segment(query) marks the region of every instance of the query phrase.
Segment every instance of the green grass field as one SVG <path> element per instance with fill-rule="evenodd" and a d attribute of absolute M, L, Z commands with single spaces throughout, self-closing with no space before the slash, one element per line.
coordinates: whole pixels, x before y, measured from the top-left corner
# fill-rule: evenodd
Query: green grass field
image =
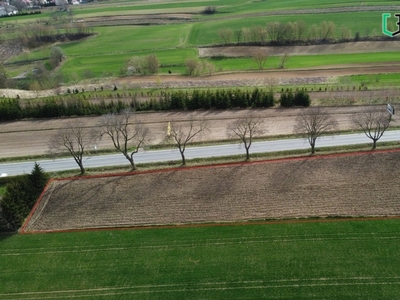
<path fill-rule="evenodd" d="M 192 21 L 169 25 L 131 26 L 107 26 L 93 28 L 94 36 L 81 41 L 59 44 L 66 56 L 66 60 L 60 69 L 65 75 L 65 82 L 83 79 L 81 75 L 84 71 L 89 71 L 97 77 L 108 76 L 118 76 L 121 67 L 129 58 L 155 53 L 166 68 L 160 70 L 161 75 L 169 70 L 178 74 L 185 74 L 184 62 L 188 58 L 197 58 L 197 47 L 214 44 L 222 43 L 218 30 L 225 28 L 236 30 L 258 26 L 265 26 L 269 22 L 279 21 L 283 23 L 303 19 L 309 28 L 312 24 L 319 24 L 323 21 L 333 21 L 336 25 L 336 37 L 340 37 L 341 26 L 351 29 L 352 35 L 359 31 L 361 37 L 367 35 L 381 35 L 381 14 L 388 11 L 379 7 L 374 11 L 322 13 L 307 12 L 299 14 L 291 14 L 292 10 L 303 9 L 353 6 L 357 8 L 366 5 L 377 6 L 397 4 L 397 1 L 365 1 L 362 6 L 358 1 L 319 1 L 315 0 L 301 1 L 286 1 L 273 2 L 257 1 L 249 2 L 244 0 L 190 1 L 183 0 L 146 3 L 139 1 L 121 1 L 96 3 L 72 7 L 74 17 L 79 20 L 91 17 L 105 15 L 109 16 L 125 14 L 188 13 L 192 14 Z M 329 64 L 392 61 L 398 61 L 397 57 L 392 53 L 376 54 L 367 54 L 358 55 L 313 56 L 292 57 L 287 65 L 288 68 L 323 66 Z M 215 62 L 217 70 L 230 71 L 255 69 L 257 65 L 249 59 L 229 59 Z M 55 11 L 49 8 L 40 15 L 26 16 L 0 21 L 6 24 L 20 25 L 27 22 L 30 17 L 33 22 L 40 18 L 47 21 Z M 49 46 L 28 53 L 23 53 L 12 61 L 27 60 L 49 57 Z M 9 66 L 9 72 L 13 77 L 26 70 L 33 69 L 33 64 L 22 67 Z M 202 15 L 198 13 L 207 6 L 217 6 L 217 13 L 213 15 Z M 289 10 L 285 15 L 250 15 L 254 13 L 273 13 L 282 9 Z M 275 68 L 278 64 L 278 58 L 271 58 L 267 64 L 267 68 Z M 391 18 L 392 24 L 395 18 Z"/>
<path fill-rule="evenodd" d="M 346 54 L 318 55 L 307 55 L 291 56 L 285 66 L 286 69 L 297 68 L 319 67 L 325 66 L 328 64 L 333 66 L 342 64 L 382 62 L 386 62 L 395 61 L 399 54 L 395 52 L 383 52 L 381 53 L 368 53 Z M 222 59 L 216 58 L 218 59 L 211 59 L 215 64 L 216 66 L 220 67 L 224 70 L 244 70 L 257 69 L 257 65 L 252 58 L 230 58 Z M 279 66 L 280 57 L 269 57 L 265 65 L 265 69 L 275 69 Z"/>
<path fill-rule="evenodd" d="M 347 221 L 306 223 L 261 224 L 239 226 L 211 226 L 207 227 L 150 229 L 0 236 L 0 299 L 160 299 L 353 299 L 396 299 L 400 286 L 400 257 L 398 253 L 400 234 L 400 220 Z"/>

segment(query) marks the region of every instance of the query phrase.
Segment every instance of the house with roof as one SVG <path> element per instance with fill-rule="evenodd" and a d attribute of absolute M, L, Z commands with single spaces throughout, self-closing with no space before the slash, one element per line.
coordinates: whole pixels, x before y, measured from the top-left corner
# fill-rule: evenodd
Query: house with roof
<path fill-rule="evenodd" d="M 14 6 L 7 4 L 2 4 L 0 7 L 0 16 L 7 16 L 16 15 L 18 13 L 18 9 Z"/>

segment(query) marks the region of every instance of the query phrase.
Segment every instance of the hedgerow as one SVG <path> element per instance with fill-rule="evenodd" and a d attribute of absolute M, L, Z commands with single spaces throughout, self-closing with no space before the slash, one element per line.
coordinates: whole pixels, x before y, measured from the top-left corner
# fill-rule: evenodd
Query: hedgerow
<path fill-rule="evenodd" d="M 136 111 L 165 110 L 230 109 L 237 108 L 268 108 L 276 105 L 274 94 L 271 90 L 265 90 L 257 88 L 252 90 L 230 89 L 204 90 L 195 90 L 190 93 L 182 91 L 161 92 L 158 96 L 143 100 L 138 100 L 138 94 L 129 94 L 131 101 L 126 101 L 126 95 L 122 95 L 118 93 L 114 92 L 106 96 L 108 101 L 106 102 L 104 97 L 101 101 L 93 102 L 89 100 L 90 96 L 82 95 L 78 93 L 70 94 L 66 97 L 54 97 L 44 100 L 34 100 L 8 99 L 0 100 L 0 121 L 8 121 L 29 118 L 51 118 L 77 116 L 100 115 L 112 112 L 119 112 L 127 108 L 135 109 Z M 310 101 L 309 96 L 306 91 L 297 91 L 294 95 L 289 92 L 282 92 L 279 101 L 281 106 L 285 107 L 296 106 L 310 106 Z M 125 98 L 124 102 L 121 98 Z"/>
<path fill-rule="evenodd" d="M 46 185 L 49 177 L 39 165 L 36 163 L 31 173 L 29 174 L 14 178 L 7 184 L 6 191 L 3 197 L 0 201 L 0 204 L 3 218 L 7 221 L 9 228 L 15 230 L 20 227 L 34 205 L 37 199 Z"/>

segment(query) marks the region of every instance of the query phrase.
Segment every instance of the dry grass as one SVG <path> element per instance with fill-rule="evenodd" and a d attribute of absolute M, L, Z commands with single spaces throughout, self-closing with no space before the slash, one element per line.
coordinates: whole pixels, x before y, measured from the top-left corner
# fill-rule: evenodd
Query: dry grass
<path fill-rule="evenodd" d="M 279 56 L 287 52 L 290 56 L 303 55 L 337 54 L 361 53 L 382 52 L 382 48 L 386 51 L 400 51 L 400 42 L 396 41 L 365 41 L 363 42 L 353 42 L 333 44 L 328 44 L 304 46 L 282 46 L 278 47 L 274 46 L 238 46 L 216 47 L 204 47 L 199 49 L 199 57 L 213 57 L 217 56 L 232 57 L 250 57 L 260 50 L 265 51 L 271 56 Z"/>
<path fill-rule="evenodd" d="M 240 164 L 214 167 L 165 170 L 161 172 L 141 173 L 124 176 L 58 181 L 52 182 L 27 227 L 26 231 L 45 230 L 62 230 L 88 228 L 154 225 L 212 222 L 229 222 L 243 220 L 348 216 L 391 216 L 400 214 L 400 204 L 398 200 L 400 171 L 400 151 L 383 153 L 373 152 L 365 154 L 294 159 L 248 164 Z"/>

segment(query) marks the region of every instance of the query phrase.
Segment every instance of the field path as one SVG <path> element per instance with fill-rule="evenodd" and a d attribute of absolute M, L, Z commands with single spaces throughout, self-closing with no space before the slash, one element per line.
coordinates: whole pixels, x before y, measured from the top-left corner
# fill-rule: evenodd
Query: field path
<path fill-rule="evenodd" d="M 250 57 L 260 50 L 265 52 L 270 56 L 279 56 L 287 52 L 290 56 L 303 55 L 339 54 L 363 53 L 386 52 L 396 52 L 400 51 L 400 41 L 396 40 L 391 40 L 389 41 L 368 41 L 354 42 L 330 44 L 307 45 L 303 46 L 232 46 L 210 47 L 205 47 L 199 48 L 199 57 L 206 57 L 220 56 L 229 57 Z"/>

